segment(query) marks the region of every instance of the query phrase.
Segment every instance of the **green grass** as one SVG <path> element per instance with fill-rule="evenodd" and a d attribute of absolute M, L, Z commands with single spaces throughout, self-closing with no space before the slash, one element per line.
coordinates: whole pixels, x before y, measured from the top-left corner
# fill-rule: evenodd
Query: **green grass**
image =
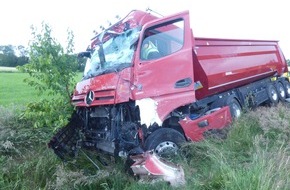
<path fill-rule="evenodd" d="M 0 82 L 1 80 L 0 87 L 0 105 L 4 105 L 5 106 L 13 104 L 17 104 L 24 105 L 30 102 L 35 100 L 39 100 L 41 98 L 37 93 L 34 88 L 29 86 L 25 83 L 22 81 L 30 76 L 26 73 L 17 73 L 19 72 L 13 73 L 15 72 L 8 73 L 0 72 Z"/>
<path fill-rule="evenodd" d="M 161 181 L 153 183 L 141 183 L 124 172 L 123 162 L 112 163 L 108 166 L 99 171 L 94 169 L 92 165 L 84 160 L 81 154 L 78 158 L 83 164 L 79 167 L 71 167 L 75 165 L 64 164 L 48 149 L 46 144 L 54 132 L 44 128 L 31 128 L 29 121 L 20 121 L 17 116 L 20 110 L 18 106 L 0 107 L 0 189 L 112 189 L 116 190 L 131 189 L 147 190 L 145 189 L 159 190 L 163 189 L 202 190 L 206 189 L 211 190 L 234 190 L 238 189 L 243 190 L 270 190 L 275 189 L 280 190 L 289 189 L 290 183 L 290 108 L 284 105 L 280 105 L 272 108 L 267 108 L 263 107 L 244 115 L 236 122 L 232 126 L 228 134 L 228 138 L 224 140 L 210 139 L 197 143 L 192 143 L 185 145 L 182 149 L 183 153 L 179 160 L 185 171 L 186 185 L 183 187 L 173 188 L 166 183 Z"/>
<path fill-rule="evenodd" d="M 194 144 L 186 145 L 185 150 L 188 155 L 184 163 L 184 168 L 193 168 L 193 172 L 189 171 L 187 180 L 190 184 L 188 189 L 247 189 L 258 190 L 289 189 L 290 183 L 290 108 L 284 105 L 278 105 L 280 106 L 269 108 L 262 107 L 256 110 L 243 115 L 231 128 L 227 139 L 223 141 L 209 140 Z"/>
<path fill-rule="evenodd" d="M 5 106 L 12 105 L 10 104 L 21 105 L 25 105 L 30 102 L 40 100 L 43 96 L 39 95 L 35 89 L 26 83 L 22 81 L 30 76 L 26 73 L 14 72 L 0 72 L 0 105 Z M 77 82 L 81 79 L 82 73 L 78 73 L 76 77 Z"/>

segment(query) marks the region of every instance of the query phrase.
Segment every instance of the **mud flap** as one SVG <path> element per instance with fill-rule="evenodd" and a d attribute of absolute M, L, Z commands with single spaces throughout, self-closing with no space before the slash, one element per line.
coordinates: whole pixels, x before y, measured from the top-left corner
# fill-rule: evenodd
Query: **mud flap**
<path fill-rule="evenodd" d="M 140 177 L 140 179 L 149 180 L 161 179 L 168 182 L 173 186 L 178 186 L 185 185 L 184 171 L 182 167 L 166 160 L 158 156 L 153 152 L 152 151 L 148 151 L 142 154 L 131 156 L 129 157 L 135 162 L 131 167 L 131 168 L 135 175 Z"/>

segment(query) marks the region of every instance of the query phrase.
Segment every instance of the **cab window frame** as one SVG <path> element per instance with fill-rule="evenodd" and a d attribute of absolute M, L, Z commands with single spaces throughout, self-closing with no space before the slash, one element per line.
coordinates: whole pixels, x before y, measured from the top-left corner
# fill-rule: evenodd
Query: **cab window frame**
<path fill-rule="evenodd" d="M 146 28 L 143 34 L 140 51 L 139 54 L 141 60 L 146 61 L 148 60 L 143 57 L 142 54 L 144 43 L 149 40 L 151 41 L 152 40 L 154 45 L 156 46 L 160 53 L 160 57 L 156 58 L 155 59 L 157 59 L 173 54 L 179 51 L 184 47 L 185 31 L 185 21 L 183 18 L 180 18 L 162 23 Z M 176 33 L 176 31 L 179 31 L 178 36 L 175 36 L 171 33 Z M 160 31 L 166 29 L 166 27 L 172 27 L 175 29 L 170 29 L 170 28 L 164 31 Z M 175 46 L 180 45 L 175 49 L 173 49 L 174 45 L 175 42 Z M 151 59 L 149 60 L 155 60 Z"/>

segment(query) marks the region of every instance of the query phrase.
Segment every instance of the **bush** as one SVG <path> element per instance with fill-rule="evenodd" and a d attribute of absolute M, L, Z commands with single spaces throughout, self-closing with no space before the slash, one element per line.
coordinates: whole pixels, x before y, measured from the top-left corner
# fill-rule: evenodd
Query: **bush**
<path fill-rule="evenodd" d="M 73 37 L 74 37 L 72 32 L 68 30 L 68 35 L 67 40 L 68 44 L 65 50 L 57 40 L 52 37 L 52 30 L 48 24 L 42 22 L 42 29 L 39 34 L 36 29 L 32 27 L 33 40 L 31 41 L 29 53 L 30 57 L 29 64 L 17 68 L 24 72 L 28 72 L 30 77 L 23 80 L 29 85 L 33 87 L 42 95 L 46 97 L 42 101 L 30 103 L 21 118 L 34 121 L 34 126 L 38 127 L 49 126 L 47 127 L 57 128 L 66 124 L 68 116 L 72 113 L 73 108 L 70 104 L 70 99 L 73 88 L 75 84 L 74 77 L 75 79 L 77 64 L 76 56 L 72 55 L 74 48 Z"/>

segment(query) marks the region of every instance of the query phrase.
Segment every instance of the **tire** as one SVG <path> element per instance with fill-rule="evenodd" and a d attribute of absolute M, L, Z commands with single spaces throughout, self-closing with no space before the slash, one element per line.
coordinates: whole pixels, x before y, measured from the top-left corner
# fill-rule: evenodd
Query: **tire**
<path fill-rule="evenodd" d="M 280 82 L 279 81 L 276 85 L 277 93 L 278 91 L 278 96 L 280 101 L 284 102 L 286 98 L 286 92 L 284 87 L 282 83 Z"/>
<path fill-rule="evenodd" d="M 270 106 L 274 106 L 278 104 L 279 100 L 279 98 L 277 90 L 273 84 L 269 84 L 268 86 L 267 84 L 267 88 L 266 91 L 267 89 L 268 99 L 269 97 L 268 103 Z"/>
<path fill-rule="evenodd" d="M 233 96 L 232 96 L 228 97 L 228 98 L 226 102 L 226 106 L 227 104 L 230 108 L 230 112 L 233 119 L 236 119 L 241 116 L 242 110 L 242 108 L 240 104 L 237 99 Z"/>
<path fill-rule="evenodd" d="M 176 130 L 169 128 L 160 128 L 155 131 L 146 139 L 144 147 L 145 147 L 145 150 L 152 150 L 159 156 L 165 158 L 171 157 L 177 154 L 178 151 L 181 145 L 186 142 L 185 137 L 181 133 Z"/>
<path fill-rule="evenodd" d="M 287 81 L 283 83 L 283 86 L 285 90 L 286 96 L 286 98 L 290 98 L 290 83 Z"/>

